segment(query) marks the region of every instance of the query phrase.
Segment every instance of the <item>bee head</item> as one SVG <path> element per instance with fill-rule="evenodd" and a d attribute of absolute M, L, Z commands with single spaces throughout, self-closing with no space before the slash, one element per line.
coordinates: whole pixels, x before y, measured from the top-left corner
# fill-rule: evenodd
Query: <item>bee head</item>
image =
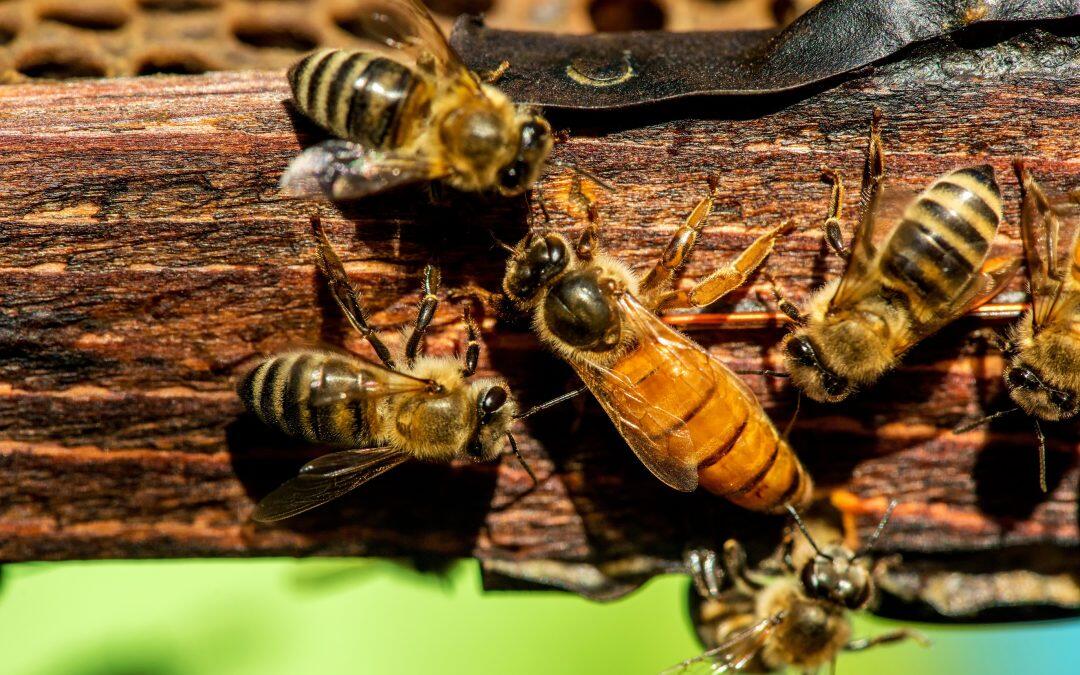
<path fill-rule="evenodd" d="M 805 564 L 800 573 L 800 580 L 807 597 L 836 604 L 852 610 L 864 607 L 873 595 L 873 583 L 869 572 L 849 549 L 840 545 L 834 545 L 826 548 Z"/>
<path fill-rule="evenodd" d="M 1080 402 L 1076 393 L 1051 386 L 1041 374 L 1029 364 L 1019 361 L 1014 363 L 1006 373 L 1005 377 L 1010 396 L 1025 412 L 1038 418 L 1050 421 L 1056 421 L 1068 419 L 1080 412 Z"/>
<path fill-rule="evenodd" d="M 516 405 L 509 393 L 505 382 L 492 379 L 483 379 L 470 383 L 470 397 L 474 402 L 476 421 L 475 431 L 465 448 L 465 454 L 476 461 L 489 461 L 501 454 L 502 445 L 507 435 L 516 410 Z"/>
<path fill-rule="evenodd" d="M 811 399 L 824 402 L 837 402 L 843 400 L 852 393 L 853 388 L 847 379 L 838 375 L 824 364 L 819 355 L 819 351 L 808 335 L 802 330 L 798 330 L 789 337 L 784 346 L 784 356 L 786 367 L 794 384 L 804 391 Z"/>
<path fill-rule="evenodd" d="M 509 262 L 503 283 L 504 291 L 511 300 L 520 304 L 528 305 L 536 299 L 541 290 L 565 270 L 574 256 L 570 244 L 563 236 L 556 234 L 531 234 L 518 245 Z"/>
<path fill-rule="evenodd" d="M 536 112 L 528 112 L 517 116 L 516 133 L 517 150 L 511 161 L 500 168 L 498 172 L 498 191 L 504 195 L 515 195 L 523 192 L 536 181 L 550 152 L 553 142 L 550 124 Z"/>

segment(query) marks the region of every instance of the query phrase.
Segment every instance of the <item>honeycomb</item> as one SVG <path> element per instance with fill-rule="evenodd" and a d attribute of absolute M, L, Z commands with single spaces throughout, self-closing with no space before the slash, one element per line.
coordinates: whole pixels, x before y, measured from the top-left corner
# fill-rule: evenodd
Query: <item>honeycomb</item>
<path fill-rule="evenodd" d="M 0 83 L 45 79 L 97 78 L 175 73 L 192 74 L 215 70 L 284 69 L 303 53 L 320 46 L 355 46 L 360 44 L 358 16 L 363 6 L 352 0 L 0 0 Z M 427 0 L 440 24 L 448 31 L 455 16 L 464 13 L 484 13 L 490 25 L 501 28 L 583 33 L 595 31 L 648 29 L 693 30 L 769 27 L 792 18 L 817 0 Z"/>

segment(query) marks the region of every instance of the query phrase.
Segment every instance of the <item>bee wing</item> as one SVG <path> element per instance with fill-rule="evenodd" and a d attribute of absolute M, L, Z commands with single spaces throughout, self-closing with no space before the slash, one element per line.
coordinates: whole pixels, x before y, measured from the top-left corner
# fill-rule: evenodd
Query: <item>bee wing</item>
<path fill-rule="evenodd" d="M 433 390 L 434 382 L 387 369 L 375 363 L 359 357 L 350 356 L 364 363 L 358 375 L 354 377 L 337 372 L 328 372 L 320 368 L 312 373 L 309 402 L 312 406 L 321 407 L 332 405 L 339 402 L 376 399 L 406 393 L 415 393 Z"/>
<path fill-rule="evenodd" d="M 261 522 L 271 522 L 287 518 L 316 507 L 342 496 L 370 480 L 401 464 L 408 459 L 408 455 L 394 448 L 381 447 L 350 450 L 328 454 L 314 460 L 302 467 L 297 477 L 287 481 L 260 501 L 251 518 Z"/>
<path fill-rule="evenodd" d="M 698 656 L 687 660 L 662 672 L 661 675 L 670 675 L 686 673 L 719 673 L 736 672 L 748 664 L 761 649 L 772 632 L 783 621 L 783 613 L 777 613 L 732 634 L 722 643 Z"/>
<path fill-rule="evenodd" d="M 451 46 L 425 6 L 418 0 L 373 0 L 364 4 L 358 15 L 364 36 L 407 57 L 420 66 L 430 63 L 440 75 L 456 79 L 476 92 L 480 92 L 479 83 Z"/>
<path fill-rule="evenodd" d="M 897 350 L 902 352 L 938 330 L 955 319 L 986 303 L 1004 289 L 1020 269 L 1021 261 L 1007 257 L 998 257 L 985 261 L 980 274 L 975 275 L 951 303 L 941 306 L 928 318 L 923 321 L 914 323 L 904 340 L 898 341 Z"/>
<path fill-rule="evenodd" d="M 401 185 L 444 177 L 448 172 L 442 165 L 421 155 L 371 149 L 359 144 L 338 139 L 331 139 L 307 148 L 291 161 L 280 181 L 281 190 L 288 196 L 305 198 L 322 197 L 337 201 L 360 198 Z"/>
<path fill-rule="evenodd" d="M 1025 169 L 1021 174 L 1024 191 L 1021 214 L 1021 230 L 1029 278 L 1033 309 L 1033 323 L 1036 330 L 1063 317 L 1071 321 L 1073 312 L 1079 302 L 1076 297 L 1080 290 L 1080 240 L 1077 236 L 1080 219 L 1080 197 L 1073 205 L 1053 206 L 1033 177 Z"/>
<path fill-rule="evenodd" d="M 692 442 L 684 420 L 663 401 L 647 399 L 627 375 L 602 366 L 573 363 L 575 369 L 603 407 L 620 433 L 642 463 L 660 480 L 674 489 L 688 492 L 696 489 L 698 482 L 697 466 L 692 461 Z M 663 364 L 674 383 L 687 372 L 693 372 L 695 382 L 714 378 L 708 355 L 697 345 L 661 322 L 652 312 L 645 308 L 630 294 L 625 294 L 618 300 L 624 317 L 641 337 L 637 349 L 645 352 L 642 362 Z"/>

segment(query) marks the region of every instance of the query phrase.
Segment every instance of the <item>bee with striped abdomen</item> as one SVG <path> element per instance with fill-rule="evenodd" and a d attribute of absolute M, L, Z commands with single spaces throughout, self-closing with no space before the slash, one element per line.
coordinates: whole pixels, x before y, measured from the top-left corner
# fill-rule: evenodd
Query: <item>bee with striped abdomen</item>
<path fill-rule="evenodd" d="M 253 368 L 241 381 L 237 390 L 244 405 L 267 425 L 305 441 L 348 449 L 319 457 L 305 465 L 297 476 L 260 501 L 253 517 L 263 522 L 283 519 L 328 502 L 408 460 L 445 461 L 456 459 L 490 461 L 501 455 L 504 440 L 509 441 L 511 450 L 521 459 L 509 428 L 515 418 L 516 405 L 502 378 L 471 378 L 477 367 L 479 347 L 477 328 L 466 311 L 469 341 L 463 358 L 421 356 L 421 340 L 437 306 L 438 269 L 430 266 L 425 270 L 422 299 L 416 322 L 404 348 L 403 364 L 398 367 L 384 343 L 367 323 L 356 292 L 322 230 L 318 218 L 311 219 L 318 243 L 318 263 L 334 298 L 353 326 L 368 340 L 381 361 L 380 365 L 351 354 L 314 350 L 297 350 L 274 355 Z M 522 459 L 529 476 L 535 478 Z"/>
<path fill-rule="evenodd" d="M 1015 164 L 1022 190 L 1021 227 L 1031 298 L 1031 307 L 1009 331 L 1001 346 L 1008 360 L 1005 381 L 1010 397 L 1019 406 L 961 426 L 956 431 L 965 431 L 1002 415 L 1022 411 L 1033 419 L 1039 445 L 1040 487 L 1047 491 L 1045 472 L 1045 442 L 1039 420 L 1055 422 L 1073 419 L 1080 411 L 1080 235 L 1080 191 L 1074 192 L 1070 199 L 1052 203 L 1021 160 Z"/>
<path fill-rule="evenodd" d="M 595 204 L 586 204 L 590 224 L 575 245 L 559 233 L 530 233 L 513 251 L 502 283 L 505 294 L 521 310 L 530 313 L 541 340 L 571 364 L 641 461 L 661 480 L 677 490 L 692 491 L 699 485 L 748 509 L 774 511 L 809 501 L 813 482 L 786 441 L 769 420 L 753 393 L 737 376 L 695 342 L 663 323 L 655 314 L 660 307 L 707 306 L 741 284 L 771 251 L 775 240 L 790 228 L 783 224 L 765 233 L 735 260 L 699 282 L 688 293 L 671 290 L 673 277 L 688 255 L 713 205 L 712 197 L 703 199 L 671 240 L 667 249 L 650 272 L 640 277 L 599 249 L 599 230 Z M 576 177 L 573 195 L 585 200 Z"/>
<path fill-rule="evenodd" d="M 697 613 L 698 628 L 709 650 L 670 669 L 663 673 L 771 673 L 791 668 L 803 673 L 817 673 L 822 666 L 834 663 L 840 651 L 858 651 L 911 638 L 926 647 L 929 643 L 923 635 L 911 629 L 900 629 L 862 639 L 853 639 L 849 613 L 865 608 L 875 599 L 875 575 L 880 572 L 867 565 L 867 558 L 890 517 L 894 501 L 864 548 L 857 553 L 838 543 L 820 550 L 794 509 L 792 513 L 809 546 L 796 548 L 790 534 L 785 543 L 785 552 L 778 562 L 780 570 L 750 572 L 747 567 L 745 551 L 736 540 L 727 541 L 720 556 L 708 551 L 692 551 L 686 558 L 702 600 Z"/>
<path fill-rule="evenodd" d="M 439 179 L 462 191 L 494 190 L 504 195 L 521 194 L 536 181 L 554 142 L 549 124 L 535 109 L 513 104 L 502 92 L 463 65 L 425 8 L 416 0 L 382 0 L 368 9 L 363 23 L 385 53 L 378 51 L 322 50 L 304 57 L 288 71 L 295 105 L 305 115 L 338 137 L 308 148 L 291 163 L 281 180 L 283 191 L 294 196 L 324 195 L 337 200 L 359 198 L 405 183 Z"/>
<path fill-rule="evenodd" d="M 780 306 L 798 325 L 785 339 L 783 346 L 787 368 L 793 382 L 814 400 L 835 402 L 872 383 L 897 364 L 900 356 L 914 344 L 996 295 L 1018 270 L 1018 261 L 986 258 L 1001 220 L 1001 198 L 992 167 L 985 165 L 955 170 L 940 177 L 908 205 L 902 218 L 880 245 L 875 242 L 877 211 L 884 187 L 884 159 L 880 136 L 880 113 L 874 113 L 863 179 L 863 212 L 849 252 L 843 247 L 839 221 L 843 192 L 842 181 L 835 172 L 827 171 L 834 185 L 825 231 L 830 248 L 848 260 L 844 275 L 811 295 L 805 315 L 783 299 Z"/>

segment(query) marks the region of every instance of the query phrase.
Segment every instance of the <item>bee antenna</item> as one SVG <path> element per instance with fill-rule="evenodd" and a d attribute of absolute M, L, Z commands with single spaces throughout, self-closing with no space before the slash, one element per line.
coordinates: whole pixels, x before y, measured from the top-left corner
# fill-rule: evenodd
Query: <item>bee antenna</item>
<path fill-rule="evenodd" d="M 853 560 L 868 555 L 874 549 L 892 514 L 899 502 L 893 498 L 890 502 L 881 520 L 865 546 L 851 559 Z"/>
<path fill-rule="evenodd" d="M 748 370 L 740 370 L 734 371 L 738 374 L 745 375 L 759 375 L 780 378 L 790 378 L 790 373 L 768 369 L 750 369 Z"/>
<path fill-rule="evenodd" d="M 573 163 L 562 160 L 552 160 L 551 164 L 558 167 L 567 168 L 573 171 L 579 175 L 588 179 L 609 192 L 614 192 L 615 190 L 613 186 L 592 172 Z"/>
<path fill-rule="evenodd" d="M 959 425 L 952 430 L 954 434 L 964 433 L 989 422 L 997 418 L 1019 411 L 1018 407 L 996 412 L 986 416 Z"/>
<path fill-rule="evenodd" d="M 806 539 L 818 556 L 822 557 L 828 560 L 833 560 L 833 557 L 823 552 L 818 546 L 803 522 L 796 509 L 789 504 L 785 504 L 785 507 L 794 519 L 796 524 Z"/>
<path fill-rule="evenodd" d="M 522 413 L 517 414 L 512 418 L 516 420 L 524 419 L 534 414 L 573 398 L 587 391 L 587 387 L 584 386 L 543 403 L 536 405 Z"/>
<path fill-rule="evenodd" d="M 1046 477 L 1046 456 L 1045 437 L 1042 431 L 1041 426 L 1037 418 L 1032 417 L 1036 434 L 1039 444 L 1038 453 L 1040 485 L 1041 491 L 1044 493 L 1048 492 Z"/>
<path fill-rule="evenodd" d="M 511 447 L 512 452 L 521 464 L 532 481 L 534 489 L 539 485 L 539 481 L 533 471 L 520 452 L 515 439 L 511 432 L 507 432 L 507 438 Z"/>
<path fill-rule="evenodd" d="M 787 441 L 797 419 L 800 411 L 802 397 L 801 390 L 796 389 L 796 399 L 794 411 L 783 432 L 782 439 Z"/>
<path fill-rule="evenodd" d="M 496 245 L 508 252 L 513 253 L 515 252 L 515 248 L 510 245 L 496 236 L 494 232 L 490 227 L 485 227 L 486 230 L 489 236 Z"/>

